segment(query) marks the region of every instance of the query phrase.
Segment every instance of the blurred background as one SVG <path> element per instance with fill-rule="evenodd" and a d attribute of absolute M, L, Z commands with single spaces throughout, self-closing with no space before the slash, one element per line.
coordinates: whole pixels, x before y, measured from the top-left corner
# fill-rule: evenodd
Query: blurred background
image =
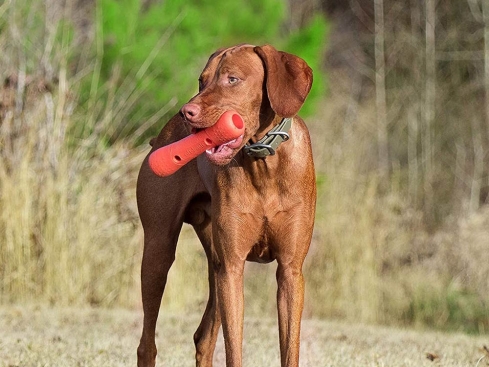
<path fill-rule="evenodd" d="M 312 133 L 319 190 L 314 238 L 306 263 L 306 317 L 485 333 L 489 331 L 489 4 L 486 0 L 439 1 L 435 0 L 158 0 L 4 0 L 0 4 L 0 304 L 46 304 L 54 306 L 140 308 L 139 271 L 142 248 L 142 234 L 135 202 L 135 184 L 139 166 L 149 150 L 149 140 L 198 89 L 197 79 L 210 54 L 218 48 L 239 43 L 268 44 L 303 57 L 314 68 L 315 85 L 302 112 Z M 190 227 L 184 227 L 163 302 L 169 312 L 203 313 L 207 296 L 205 256 Z M 246 314 L 251 315 L 275 315 L 275 265 L 248 264 L 246 271 Z"/>

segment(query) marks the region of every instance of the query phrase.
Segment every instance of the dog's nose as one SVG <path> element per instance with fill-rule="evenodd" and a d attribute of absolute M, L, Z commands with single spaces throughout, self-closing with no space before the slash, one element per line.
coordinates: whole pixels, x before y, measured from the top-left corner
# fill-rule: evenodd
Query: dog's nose
<path fill-rule="evenodd" d="M 180 113 L 181 111 L 182 116 L 189 122 L 196 122 L 198 121 L 201 110 L 198 104 L 187 103 L 182 107 Z"/>

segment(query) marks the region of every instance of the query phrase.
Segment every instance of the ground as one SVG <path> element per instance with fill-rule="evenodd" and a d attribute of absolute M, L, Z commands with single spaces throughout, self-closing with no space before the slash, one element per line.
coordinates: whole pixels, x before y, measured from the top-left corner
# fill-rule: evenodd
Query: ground
<path fill-rule="evenodd" d="M 0 367 L 64 366 L 115 366 L 120 367 L 136 365 L 136 350 L 140 333 L 142 317 L 140 311 L 85 309 L 50 309 L 42 307 L 2 307 L 0 311 Z M 301 367 L 354 366 L 449 366 L 480 367 L 489 365 L 489 336 L 470 336 L 455 333 L 425 332 L 372 326 L 344 324 L 337 322 L 318 320 L 304 320 L 302 330 Z M 158 327 L 157 345 L 159 349 L 158 366 L 195 366 L 192 336 L 201 318 L 197 315 L 162 315 Z M 244 366 L 265 367 L 279 366 L 278 335 L 275 319 L 247 318 L 245 325 Z M 224 366 L 223 340 L 220 336 L 215 355 L 215 366 Z"/>

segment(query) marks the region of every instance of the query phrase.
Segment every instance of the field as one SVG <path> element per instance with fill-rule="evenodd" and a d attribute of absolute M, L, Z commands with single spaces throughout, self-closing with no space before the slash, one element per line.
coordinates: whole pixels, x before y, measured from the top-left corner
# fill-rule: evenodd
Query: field
<path fill-rule="evenodd" d="M 0 367 L 61 366 L 136 366 L 135 353 L 141 328 L 141 311 L 63 308 L 55 309 L 40 307 L 2 307 L 0 311 L 0 324 L 2 328 L 2 337 L 0 341 Z M 306 319 L 303 323 L 301 351 L 301 367 L 350 366 L 411 366 L 480 367 L 489 365 L 489 354 L 487 348 L 489 337 L 476 337 L 459 334 L 448 334 L 436 332 L 426 332 Z M 199 322 L 199 314 L 172 314 L 162 316 L 159 323 L 157 344 L 159 349 L 158 366 L 194 366 L 192 335 Z M 244 349 L 244 366 L 279 366 L 278 337 L 275 319 L 246 317 Z M 219 338 L 214 361 L 216 366 L 224 366 L 223 338 Z"/>
<path fill-rule="evenodd" d="M 91 0 L 0 1 L 0 367 L 59 366 L 134 366 L 141 323 L 139 279 L 142 247 L 142 231 L 136 207 L 135 189 L 138 169 L 149 148 L 149 140 L 198 88 L 197 78 L 208 57 L 216 48 L 237 43 L 271 44 L 307 59 L 315 71 L 315 92 L 307 98 L 313 107 L 303 110 L 312 137 L 318 189 L 316 226 L 304 270 L 307 285 L 302 338 L 302 366 L 489 366 L 489 119 L 489 6 L 480 13 L 476 0 L 452 2 L 386 0 L 349 2 L 314 0 L 211 1 Z M 162 304 L 166 312 L 159 325 L 159 366 L 194 366 L 192 335 L 199 321 L 207 290 L 205 254 L 189 226 L 185 226 Z M 245 296 L 247 307 L 244 352 L 245 366 L 279 366 L 275 308 L 275 265 L 250 264 L 246 269 Z M 385 17 L 373 16 L 365 25 L 357 4 L 377 6 L 385 2 Z M 324 11 L 315 6 L 344 2 L 343 17 L 331 13 L 323 22 Z M 281 14 L 278 10 L 309 3 L 309 10 Z M 225 363 L 221 337 L 215 357 L 218 367 Z M 362 27 L 343 27 L 351 22 L 362 23 Z"/>

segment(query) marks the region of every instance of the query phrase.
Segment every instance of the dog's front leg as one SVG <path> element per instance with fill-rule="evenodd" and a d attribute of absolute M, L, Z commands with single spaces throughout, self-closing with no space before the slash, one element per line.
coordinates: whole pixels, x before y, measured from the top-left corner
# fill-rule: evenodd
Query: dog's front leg
<path fill-rule="evenodd" d="M 218 216 L 213 224 L 213 236 L 218 262 L 215 267 L 217 270 L 217 284 L 218 302 L 220 307 L 226 356 L 226 367 L 242 367 L 242 350 L 244 307 L 243 278 L 244 268 L 247 252 L 244 244 L 248 243 L 246 236 L 239 227 L 239 223 L 235 223 L 229 216 L 222 217 Z"/>
<path fill-rule="evenodd" d="M 300 335 L 301 319 L 303 309 L 304 295 L 304 281 L 301 268 L 290 264 L 281 264 L 280 261 L 277 270 L 277 279 L 278 287 L 277 298 L 279 321 L 279 327 L 281 362 L 281 367 L 297 367 L 299 363 Z"/>
<path fill-rule="evenodd" d="M 275 231 L 281 235 L 276 242 L 281 244 L 277 256 L 277 270 L 276 274 L 278 287 L 277 294 L 277 301 L 279 321 L 279 329 L 281 360 L 281 367 L 299 367 L 300 336 L 301 320 L 304 302 L 304 279 L 302 271 L 303 264 L 310 245 L 313 224 L 314 210 L 307 211 L 307 208 L 314 208 L 313 203 L 308 206 L 296 207 L 297 211 L 293 218 L 300 218 L 292 223 L 282 219 Z"/>
<path fill-rule="evenodd" d="M 220 266 L 217 276 L 218 296 L 221 313 L 226 356 L 226 367 L 242 367 L 242 349 L 244 308 L 243 281 L 244 261 L 225 261 Z"/>
<path fill-rule="evenodd" d="M 210 224 L 210 219 L 208 216 L 203 223 L 194 224 L 194 228 L 204 248 L 206 254 L 208 265 L 209 291 L 209 297 L 205 311 L 201 322 L 197 330 L 194 335 L 194 339 L 196 350 L 196 367 L 212 367 L 213 363 L 213 357 L 218 334 L 221 323 L 220 313 L 217 296 L 216 273 L 215 265 L 216 261 L 214 252 L 212 248 L 212 227 Z"/>

